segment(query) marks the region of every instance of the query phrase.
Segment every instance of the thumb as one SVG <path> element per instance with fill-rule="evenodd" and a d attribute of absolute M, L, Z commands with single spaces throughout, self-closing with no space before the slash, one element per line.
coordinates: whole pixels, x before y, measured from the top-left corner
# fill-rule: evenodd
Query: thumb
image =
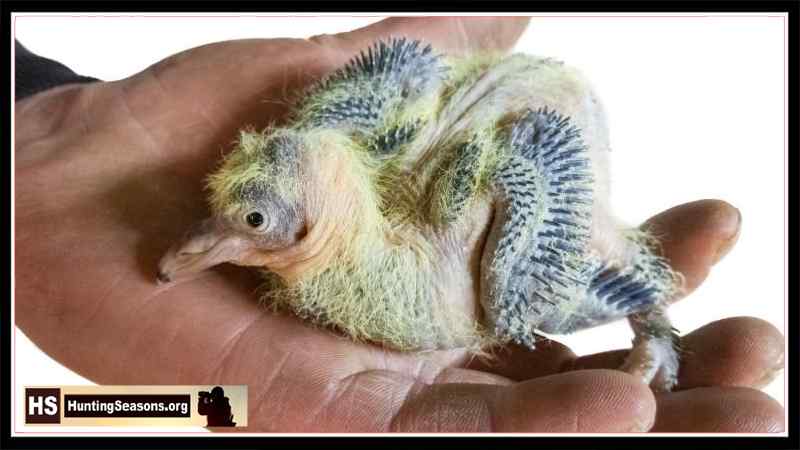
<path fill-rule="evenodd" d="M 125 81 L 124 91 L 129 97 L 144 99 L 139 102 L 129 102 L 139 117 L 163 121 L 165 110 L 175 111 L 184 122 L 190 116 L 213 128 L 223 130 L 249 124 L 259 126 L 285 117 L 293 96 L 304 88 L 347 63 L 354 56 L 380 38 L 399 36 L 425 40 L 443 53 L 461 53 L 474 50 L 508 51 L 526 28 L 529 19 L 524 17 L 402 17 L 386 19 L 357 30 L 337 34 L 316 36 L 309 39 L 252 39 L 220 42 L 194 48 L 169 57 Z"/>
<path fill-rule="evenodd" d="M 349 58 L 359 51 L 367 47 L 377 40 L 391 36 L 403 36 L 413 39 L 419 39 L 431 44 L 437 51 L 458 55 L 478 51 L 496 51 L 505 52 L 511 49 L 525 30 L 529 22 L 530 17 L 392 17 L 353 31 L 329 35 L 318 35 L 310 38 L 311 41 L 327 47 L 337 48 L 343 58 Z M 339 63 L 345 63 L 340 58 Z"/>

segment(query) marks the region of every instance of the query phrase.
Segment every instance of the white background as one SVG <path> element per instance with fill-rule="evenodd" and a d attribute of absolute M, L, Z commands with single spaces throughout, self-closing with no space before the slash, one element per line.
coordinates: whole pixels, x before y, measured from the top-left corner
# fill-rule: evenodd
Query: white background
<path fill-rule="evenodd" d="M 616 213 L 631 224 L 639 224 L 651 215 L 678 204 L 704 198 L 721 198 L 741 209 L 744 227 L 737 246 L 713 271 L 705 284 L 686 300 L 670 309 L 675 326 L 685 333 L 722 317 L 757 316 L 784 331 L 786 214 L 785 177 L 785 18 L 781 16 L 714 16 L 660 17 L 583 15 L 570 17 L 541 15 L 534 18 L 515 51 L 555 57 L 581 69 L 593 81 L 609 112 L 612 147 L 612 200 Z M 15 36 L 33 52 L 60 61 L 81 74 L 111 80 L 127 77 L 174 53 L 206 43 L 241 38 L 301 37 L 349 30 L 374 22 L 380 17 L 16 17 Z M 87 384 L 91 383 L 47 357 L 16 328 L 16 392 L 21 394 L 23 385 Z M 582 354 L 628 346 L 632 335 L 625 321 L 582 332 L 560 339 Z M 784 374 L 765 389 L 774 398 L 784 403 Z M 17 417 L 18 428 L 22 424 L 20 407 Z"/>

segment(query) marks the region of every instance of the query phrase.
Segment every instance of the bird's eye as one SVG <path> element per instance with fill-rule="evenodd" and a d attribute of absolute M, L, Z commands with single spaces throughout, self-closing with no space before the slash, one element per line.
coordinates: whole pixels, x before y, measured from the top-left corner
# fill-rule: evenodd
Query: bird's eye
<path fill-rule="evenodd" d="M 262 214 L 256 211 L 254 211 L 246 215 L 245 219 L 248 225 L 254 228 L 260 227 L 264 222 L 264 218 Z"/>

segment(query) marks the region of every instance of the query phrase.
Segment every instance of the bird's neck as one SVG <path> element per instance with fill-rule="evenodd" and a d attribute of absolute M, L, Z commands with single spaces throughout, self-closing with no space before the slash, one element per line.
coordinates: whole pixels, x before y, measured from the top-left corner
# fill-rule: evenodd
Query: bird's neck
<path fill-rule="evenodd" d="M 306 226 L 305 235 L 295 244 L 284 249 L 272 252 L 265 259 L 265 266 L 289 284 L 312 277 L 329 267 L 336 256 L 355 249 L 359 239 L 374 239 L 375 246 L 380 246 L 383 238 L 381 231 L 382 217 L 367 174 L 361 171 L 352 153 L 332 144 L 329 148 L 319 148 L 307 155 L 302 166 L 306 169 L 304 195 L 304 209 Z"/>

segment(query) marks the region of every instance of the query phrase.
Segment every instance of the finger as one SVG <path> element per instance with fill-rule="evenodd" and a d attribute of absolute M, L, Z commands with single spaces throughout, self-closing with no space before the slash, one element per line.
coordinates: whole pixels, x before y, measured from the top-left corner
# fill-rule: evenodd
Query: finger
<path fill-rule="evenodd" d="M 658 412 L 655 424 L 651 431 L 658 432 L 734 432 L 771 433 L 784 431 L 784 410 L 776 401 L 760 391 L 744 388 L 722 387 L 710 387 L 708 388 L 698 388 L 685 391 L 660 395 L 658 399 Z"/>
<path fill-rule="evenodd" d="M 673 268 L 685 277 L 684 297 L 695 289 L 706 279 L 711 267 L 730 251 L 738 239 L 741 222 L 741 213 L 735 208 L 722 200 L 700 200 L 671 208 L 653 217 L 643 224 L 642 228 L 647 230 L 658 238 L 662 246 L 662 252 Z"/>
<path fill-rule="evenodd" d="M 654 398 L 648 387 L 626 374 L 614 371 L 583 371 L 545 377 L 506 386 L 459 383 L 433 384 L 412 389 L 391 423 L 390 431 L 425 432 L 611 432 L 642 431 L 650 428 L 654 420 L 655 408 Z"/>
<path fill-rule="evenodd" d="M 354 31 L 329 35 L 314 36 L 310 40 L 325 46 L 339 49 L 343 57 L 348 59 L 354 54 L 378 40 L 391 36 L 403 36 L 413 39 L 419 39 L 429 43 L 439 51 L 451 54 L 465 54 L 478 51 L 507 51 L 512 48 L 526 28 L 529 22 L 530 17 L 392 17 Z"/>
<path fill-rule="evenodd" d="M 683 389 L 705 386 L 736 386 L 760 388 L 771 382 L 784 367 L 784 337 L 772 324 L 760 319 L 747 317 L 737 317 L 714 322 L 689 335 L 684 341 L 686 348 L 686 362 L 681 370 L 678 388 Z"/>
<path fill-rule="evenodd" d="M 764 320 L 748 317 L 737 317 L 724 319 L 708 324 L 683 337 L 680 343 L 683 349 L 677 389 L 688 389 L 705 386 L 726 386 L 761 387 L 767 384 L 782 370 L 784 361 L 784 340 L 782 334 L 773 326 Z M 569 369 L 617 368 L 622 364 L 628 352 L 627 350 L 618 350 L 577 358 Z"/>

